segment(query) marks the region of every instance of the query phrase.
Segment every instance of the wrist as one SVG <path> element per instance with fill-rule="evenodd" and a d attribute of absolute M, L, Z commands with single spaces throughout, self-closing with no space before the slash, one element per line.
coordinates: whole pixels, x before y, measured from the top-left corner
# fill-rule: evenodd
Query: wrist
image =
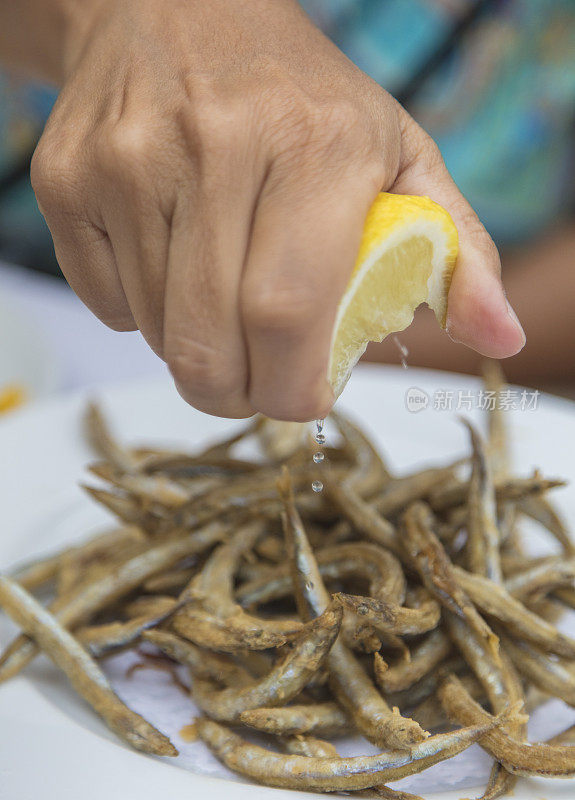
<path fill-rule="evenodd" d="M 61 35 L 58 64 L 58 83 L 62 85 L 73 70 L 86 46 L 92 32 L 97 25 L 107 0 L 56 0 L 60 8 L 62 25 L 60 31 Z"/>
<path fill-rule="evenodd" d="M 17 2 L 0 3 L 0 61 L 16 71 L 23 72 L 47 82 L 58 84 L 62 82 L 64 76 L 62 58 L 72 13 L 72 6 L 77 4 L 77 0 L 17 0 Z"/>

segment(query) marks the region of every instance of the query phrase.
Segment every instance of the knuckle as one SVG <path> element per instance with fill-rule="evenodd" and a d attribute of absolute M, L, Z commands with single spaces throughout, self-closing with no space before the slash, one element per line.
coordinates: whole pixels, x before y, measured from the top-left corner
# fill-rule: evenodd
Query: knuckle
<path fill-rule="evenodd" d="M 241 137 L 248 127 L 244 122 L 241 109 L 235 102 L 224 102 L 210 95 L 196 99 L 190 111 L 182 112 L 184 135 L 193 154 L 202 158 L 216 161 L 229 158 L 236 143 L 241 143 Z"/>
<path fill-rule="evenodd" d="M 319 110 L 317 117 L 317 124 L 324 130 L 329 132 L 330 137 L 337 139 L 341 137 L 348 137 L 351 139 L 361 139 L 361 127 L 359 123 L 360 118 L 357 109 L 354 104 L 345 99 L 336 102 L 332 102 L 325 108 Z"/>
<path fill-rule="evenodd" d="M 293 94 L 281 98 L 270 104 L 271 110 L 266 112 L 266 132 L 271 141 L 271 148 L 281 170 L 291 172 L 295 166 L 300 170 L 331 175 L 332 171 L 352 169 L 366 161 L 382 163 L 376 127 L 348 98 L 316 102 L 298 90 Z"/>
<path fill-rule="evenodd" d="M 267 138 L 272 140 L 278 147 L 291 147 L 308 143 L 319 126 L 319 113 L 315 104 L 296 86 L 291 86 L 284 81 L 281 86 L 262 91 L 259 98 L 260 111 L 261 117 L 264 121 L 264 129 Z"/>
<path fill-rule="evenodd" d="M 195 128 L 203 143 L 211 147 L 226 146 L 231 139 L 236 126 L 236 111 L 212 99 L 207 101 L 203 101 L 196 110 L 194 121 Z"/>
<path fill-rule="evenodd" d="M 39 145 L 32 158 L 30 175 L 31 183 L 39 204 L 43 211 L 61 211 L 72 210 L 75 206 L 78 193 L 78 183 L 75 171 L 71 166 L 73 159 L 67 157 L 63 150 L 57 151 L 50 146 Z"/>
<path fill-rule="evenodd" d="M 238 387 L 238 381 L 235 372 L 227 367 L 226 362 L 222 356 L 216 349 L 198 342 L 189 341 L 181 342 L 177 344 L 169 340 L 165 345 L 165 357 L 172 376 L 177 385 L 185 392 L 186 396 L 196 400 L 209 396 L 216 398 L 226 397 L 236 391 Z"/>
<path fill-rule="evenodd" d="M 145 126 L 139 123 L 122 121 L 106 131 L 99 143 L 98 151 L 100 163 L 109 174 L 139 172 L 148 168 L 155 151 L 154 139 Z"/>

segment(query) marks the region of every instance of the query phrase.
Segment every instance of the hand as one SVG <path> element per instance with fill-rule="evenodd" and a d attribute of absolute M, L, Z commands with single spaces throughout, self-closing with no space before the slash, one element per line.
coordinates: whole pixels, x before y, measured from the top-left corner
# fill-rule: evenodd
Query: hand
<path fill-rule="evenodd" d="M 64 50 L 64 85 L 33 160 L 32 179 L 42 212 L 52 232 L 58 260 L 72 288 L 101 320 L 116 330 L 140 330 L 152 348 L 167 362 L 182 396 L 197 408 L 220 416 L 245 417 L 257 411 L 281 419 L 305 420 L 326 415 L 333 400 L 326 376 L 331 333 L 337 306 L 354 263 L 367 211 L 379 190 L 431 196 L 451 213 L 459 230 L 461 251 L 449 298 L 448 330 L 451 336 L 486 354 L 503 358 L 523 347 L 523 332 L 506 305 L 496 248 L 448 174 L 434 142 L 390 96 L 349 61 L 309 20 L 294 0 L 92 0 L 69 27 Z"/>

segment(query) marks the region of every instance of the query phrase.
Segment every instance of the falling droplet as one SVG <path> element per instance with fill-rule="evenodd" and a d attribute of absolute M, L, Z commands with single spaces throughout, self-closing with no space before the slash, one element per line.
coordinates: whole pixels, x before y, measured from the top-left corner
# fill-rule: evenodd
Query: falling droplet
<path fill-rule="evenodd" d="M 308 581 L 305 583 L 305 587 L 307 591 L 309 591 L 313 590 L 314 586 L 313 582 L 312 581 Z"/>
<path fill-rule="evenodd" d="M 408 368 L 407 358 L 409 354 L 409 351 L 407 347 L 401 343 L 398 337 L 394 335 L 393 340 L 399 351 L 400 355 L 401 364 L 404 369 Z"/>
<path fill-rule="evenodd" d="M 325 435 L 321 433 L 317 433 L 315 437 L 314 437 L 317 444 L 320 445 L 324 445 L 326 440 L 326 439 Z"/>
<path fill-rule="evenodd" d="M 325 457 L 323 452 L 319 451 L 313 454 L 313 461 L 317 464 L 323 462 Z"/>
<path fill-rule="evenodd" d="M 321 492 L 324 489 L 322 481 L 316 480 L 312 482 L 312 490 L 317 493 Z"/>

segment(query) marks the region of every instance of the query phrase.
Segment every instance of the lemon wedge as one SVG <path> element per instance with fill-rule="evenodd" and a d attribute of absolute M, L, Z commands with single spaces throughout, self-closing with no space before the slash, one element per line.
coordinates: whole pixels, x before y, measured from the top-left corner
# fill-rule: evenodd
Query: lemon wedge
<path fill-rule="evenodd" d="M 348 380 L 352 369 L 364 352 L 369 341 L 381 341 L 390 334 L 404 329 L 412 322 L 416 307 L 425 302 L 432 308 L 440 325 L 445 328 L 447 312 L 447 299 L 458 251 L 457 230 L 449 214 L 438 204 L 426 197 L 381 193 L 371 208 L 366 221 L 358 257 L 348 285 L 339 305 L 333 332 L 328 377 L 334 393 L 338 397 Z"/>

